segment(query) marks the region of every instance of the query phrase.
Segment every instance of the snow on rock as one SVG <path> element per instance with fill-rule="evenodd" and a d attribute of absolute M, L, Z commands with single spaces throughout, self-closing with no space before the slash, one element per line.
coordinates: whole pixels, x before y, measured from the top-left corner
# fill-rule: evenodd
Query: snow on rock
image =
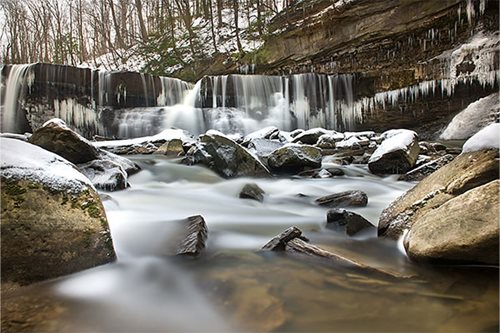
<path fill-rule="evenodd" d="M 67 191 L 71 193 L 79 193 L 89 188 L 95 189 L 88 178 L 78 171 L 74 165 L 62 157 L 37 146 L 20 140 L 1 137 L 0 142 L 1 150 L 0 154 L 1 158 L 0 171 L 1 176 L 11 180 L 26 180 L 42 184 L 56 191 Z"/>
<path fill-rule="evenodd" d="M 179 129 L 167 129 L 157 134 L 152 136 L 141 137 L 132 139 L 93 142 L 94 146 L 101 148 L 111 148 L 123 146 L 143 145 L 148 143 L 160 141 L 169 141 L 174 139 L 178 139 L 184 142 L 193 142 L 195 141 L 191 135 L 187 131 Z"/>
<path fill-rule="evenodd" d="M 454 117 L 440 136 L 441 139 L 448 140 L 454 140 L 467 139 L 469 138 L 487 125 L 495 120 L 500 114 L 499 93 L 496 93 L 480 99 L 472 103 L 466 108 Z"/>
<path fill-rule="evenodd" d="M 273 126 L 269 126 L 253 132 L 245 136 L 244 141 L 249 141 L 253 139 L 268 139 L 279 133 L 279 129 L 277 127 Z"/>
<path fill-rule="evenodd" d="M 402 129 L 393 129 L 385 132 L 380 136 L 384 139 L 380 145 L 372 155 L 369 160 L 369 163 L 379 160 L 382 156 L 395 151 L 401 150 L 406 151 L 411 144 L 416 140 L 418 140 L 418 136 L 416 132 L 410 130 Z"/>
<path fill-rule="evenodd" d="M 468 140 L 464 143 L 462 153 L 472 152 L 481 150 L 490 149 L 500 149 L 500 123 L 493 123 L 484 128 L 474 135 Z"/>

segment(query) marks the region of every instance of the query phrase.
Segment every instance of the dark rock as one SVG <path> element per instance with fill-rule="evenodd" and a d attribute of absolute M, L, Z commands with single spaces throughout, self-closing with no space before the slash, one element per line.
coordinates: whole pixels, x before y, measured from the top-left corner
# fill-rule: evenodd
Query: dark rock
<path fill-rule="evenodd" d="M 342 176 L 346 174 L 339 168 L 328 168 L 326 169 L 315 169 L 303 171 L 298 174 L 298 176 L 302 177 L 319 178 L 330 178 L 336 176 Z"/>
<path fill-rule="evenodd" d="M 447 154 L 458 155 L 462 153 L 462 148 L 456 147 L 448 147 L 450 148 L 446 148 L 446 152 Z"/>
<path fill-rule="evenodd" d="M 327 223 L 326 227 L 336 230 L 340 230 L 345 229 L 346 235 L 352 236 L 361 231 L 368 228 L 375 229 L 374 225 L 372 224 L 362 216 L 350 211 L 347 211 L 343 209 L 332 209 L 327 212 Z"/>
<path fill-rule="evenodd" d="M 294 131 L 290 132 L 290 137 L 294 138 L 300 134 L 304 132 L 304 130 L 302 129 L 295 129 L 297 130 L 292 130 Z"/>
<path fill-rule="evenodd" d="M 239 195 L 239 198 L 257 200 L 255 201 L 263 202 L 265 192 L 258 185 L 254 183 L 249 183 L 251 184 L 246 184 L 242 189 Z"/>
<path fill-rule="evenodd" d="M 317 168 L 321 166 L 322 157 L 320 149 L 307 145 L 289 144 L 277 149 L 270 154 L 268 158 L 268 166 L 274 171 L 280 173 L 296 173 L 302 171 L 306 168 Z"/>
<path fill-rule="evenodd" d="M 429 161 L 399 177 L 398 180 L 409 181 L 419 181 L 437 170 L 450 162 L 454 159 L 454 156 L 450 154 L 447 154 L 435 160 Z"/>
<path fill-rule="evenodd" d="M 61 156 L 71 162 L 76 164 L 85 163 L 98 158 L 99 156 L 99 150 L 90 142 L 72 130 L 68 128 L 62 120 L 58 119 L 54 119 L 47 122 L 40 128 L 36 130 L 30 138 L 29 142 Z"/>
<path fill-rule="evenodd" d="M 353 190 L 351 191 L 347 191 L 329 195 L 327 196 L 321 197 L 315 200 L 318 205 L 330 207 L 346 207 L 350 206 L 363 207 L 367 205 L 368 201 L 368 197 L 364 192 L 357 190 Z"/>
<path fill-rule="evenodd" d="M 405 229 L 411 229 L 413 224 L 418 222 L 422 216 L 442 205 L 448 201 L 474 188 L 498 179 L 499 175 L 498 150 L 484 150 L 475 152 L 461 154 L 452 161 L 425 178 L 414 187 L 392 203 L 383 211 L 379 220 L 378 231 L 379 236 L 390 237 L 388 238 L 398 239 Z"/>
<path fill-rule="evenodd" d="M 199 255 L 205 247 L 208 234 L 207 226 L 202 216 L 198 215 L 196 216 L 192 216 L 187 218 L 186 224 L 180 238 L 181 238 L 180 242 L 176 245 L 176 255 Z"/>
<path fill-rule="evenodd" d="M 158 154 L 170 156 L 177 156 L 184 155 L 184 149 L 182 140 L 178 139 L 173 139 L 171 140 L 166 142 L 154 151 L 154 154 Z"/>
<path fill-rule="evenodd" d="M 447 148 L 448 147 L 441 143 L 439 143 L 435 142 L 430 144 L 432 148 L 436 151 L 445 151 Z"/>
<path fill-rule="evenodd" d="M 375 174 L 385 174 L 404 173 L 411 169 L 415 165 L 420 149 L 418 143 L 418 137 L 415 132 L 407 130 L 391 130 L 381 134 L 385 139 L 369 159 L 368 166 L 371 172 Z"/>
<path fill-rule="evenodd" d="M 89 178 L 96 188 L 108 191 L 113 191 L 125 189 L 129 186 L 127 180 L 127 174 L 121 165 L 113 161 L 99 160 L 93 160 L 93 161 L 83 164 L 78 165 L 79 170 L 88 178 Z"/>
<path fill-rule="evenodd" d="M 204 135 L 200 138 L 203 145 L 202 151 L 199 149 L 193 153 L 200 155 L 199 160 L 206 165 L 222 176 L 227 178 L 236 177 L 268 177 L 270 174 L 266 167 L 243 147 L 232 140 L 224 136 L 214 133 Z"/>
<path fill-rule="evenodd" d="M 286 246 L 288 242 L 296 238 L 301 239 L 305 241 L 309 241 L 306 237 L 302 235 L 302 231 L 294 226 L 287 229 L 279 235 L 276 236 L 263 246 L 261 250 L 266 251 L 284 251 Z"/>
<path fill-rule="evenodd" d="M 331 149 L 335 148 L 337 142 L 342 141 L 344 138 L 344 134 L 333 131 L 331 132 L 320 136 L 317 141 L 316 146 L 323 149 Z"/>
<path fill-rule="evenodd" d="M 330 132 L 322 128 L 315 128 L 304 131 L 293 138 L 292 142 L 295 143 L 300 143 L 312 145 L 315 145 L 320 137 L 325 134 L 329 134 L 327 133 Z"/>
<path fill-rule="evenodd" d="M 472 189 L 423 214 L 416 220 L 405 238 L 404 244 L 410 258 L 415 261 L 437 263 L 477 263 L 498 265 L 499 261 L 499 198 L 500 182 L 498 179 Z"/>

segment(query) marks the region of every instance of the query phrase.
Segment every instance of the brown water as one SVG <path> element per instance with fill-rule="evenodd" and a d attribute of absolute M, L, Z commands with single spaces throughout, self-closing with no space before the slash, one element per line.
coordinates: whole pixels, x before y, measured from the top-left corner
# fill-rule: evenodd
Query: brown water
<path fill-rule="evenodd" d="M 249 179 L 223 180 L 203 168 L 179 166 L 164 159 L 140 158 L 140 162 L 146 170 L 131 179 L 132 189 L 111 194 L 113 199 L 105 202 L 118 259 L 116 263 L 4 294 L 2 301 L 2 331 L 113 332 L 494 332 L 499 330 L 498 267 L 445 266 L 429 267 L 411 264 L 395 242 L 376 238 L 373 233 L 352 238 L 325 228 L 326 209 L 311 204 L 315 197 L 348 189 L 362 189 L 369 195 L 369 206 L 355 210 L 375 223 L 381 210 L 393 199 L 410 188 L 412 184 L 371 176 L 362 168 L 346 168 L 347 176 L 331 179 L 297 179 L 255 180 L 266 192 L 264 203 L 238 199 L 236 194 Z M 262 253 L 257 250 L 274 235 L 292 225 L 298 225 L 314 244 L 381 271 L 367 270 L 342 265 L 326 260 L 279 253 Z M 166 258 L 162 253 L 173 220 L 196 214 L 204 215 L 209 229 L 209 241 L 206 252 L 200 258 Z M 308 196 L 298 198 L 297 192 Z"/>

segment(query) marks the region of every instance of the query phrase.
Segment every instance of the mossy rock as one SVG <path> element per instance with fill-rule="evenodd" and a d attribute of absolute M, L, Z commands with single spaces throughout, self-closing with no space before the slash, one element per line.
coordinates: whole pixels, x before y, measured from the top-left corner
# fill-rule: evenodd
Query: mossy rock
<path fill-rule="evenodd" d="M 76 272 L 113 261 L 115 257 L 110 233 L 104 209 L 97 193 L 94 189 L 88 188 L 78 193 L 70 193 L 63 191 L 55 191 L 44 186 L 27 180 L 10 180 L 1 176 L 1 247 L 2 272 L 1 279 L 2 283 L 17 283 L 23 285 Z"/>

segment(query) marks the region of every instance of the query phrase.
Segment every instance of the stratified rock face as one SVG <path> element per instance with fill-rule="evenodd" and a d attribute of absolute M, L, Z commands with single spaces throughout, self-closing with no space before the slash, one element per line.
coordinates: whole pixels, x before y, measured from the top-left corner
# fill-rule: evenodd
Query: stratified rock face
<path fill-rule="evenodd" d="M 411 229 L 413 225 L 419 222 L 422 216 L 444 204 L 448 201 L 474 188 L 498 179 L 499 175 L 498 150 L 485 150 L 461 154 L 451 162 L 425 178 L 412 189 L 396 200 L 387 208 L 382 212 L 379 222 L 378 229 L 378 235 L 396 239 L 402 234 L 404 229 Z"/>
<path fill-rule="evenodd" d="M 196 255 L 200 254 L 205 247 L 208 234 L 207 226 L 202 216 L 198 215 L 196 216 L 192 216 L 187 218 L 185 225 L 181 228 L 184 230 L 180 233 L 181 239 L 176 248 L 176 255 Z"/>
<path fill-rule="evenodd" d="M 72 130 L 68 128 L 62 120 L 53 119 L 44 124 L 41 128 L 37 129 L 30 138 L 29 142 L 61 156 L 71 162 L 76 164 L 85 163 L 98 158 L 99 157 L 99 153 L 98 149 L 85 139 Z"/>
<path fill-rule="evenodd" d="M 72 164 L 58 156 L 31 144 L 16 140 L 2 138 L 1 188 L 1 194 L 2 282 L 10 282 L 26 284 L 76 272 L 113 261 L 115 256 L 104 208 L 98 195 L 89 180 L 79 173 Z"/>
<path fill-rule="evenodd" d="M 302 171 L 307 168 L 320 168 L 322 159 L 321 150 L 315 147 L 307 145 L 289 144 L 275 150 L 269 155 L 268 162 L 269 167 L 274 171 L 280 173 L 296 173 Z"/>
<path fill-rule="evenodd" d="M 368 162 L 368 166 L 370 171 L 375 174 L 399 174 L 404 173 L 411 169 L 416 163 L 420 150 L 418 142 L 418 135 L 412 131 L 402 129 L 400 130 L 391 130 L 384 132 L 381 136 L 384 140 L 371 156 Z"/>
<path fill-rule="evenodd" d="M 266 167 L 255 157 L 250 154 L 246 149 L 232 140 L 222 135 L 212 133 L 201 136 L 201 141 L 203 144 L 202 150 L 206 153 L 201 153 L 204 157 L 201 161 L 218 173 L 222 176 L 227 178 L 248 176 L 251 177 L 266 177 L 271 175 Z"/>
<path fill-rule="evenodd" d="M 460 262 L 494 264 L 499 265 L 499 221 L 500 217 L 499 206 L 499 179 L 470 190 L 452 199 L 435 209 L 423 214 L 413 226 L 405 238 L 405 247 L 410 258 L 415 261 L 440 262 Z"/>

